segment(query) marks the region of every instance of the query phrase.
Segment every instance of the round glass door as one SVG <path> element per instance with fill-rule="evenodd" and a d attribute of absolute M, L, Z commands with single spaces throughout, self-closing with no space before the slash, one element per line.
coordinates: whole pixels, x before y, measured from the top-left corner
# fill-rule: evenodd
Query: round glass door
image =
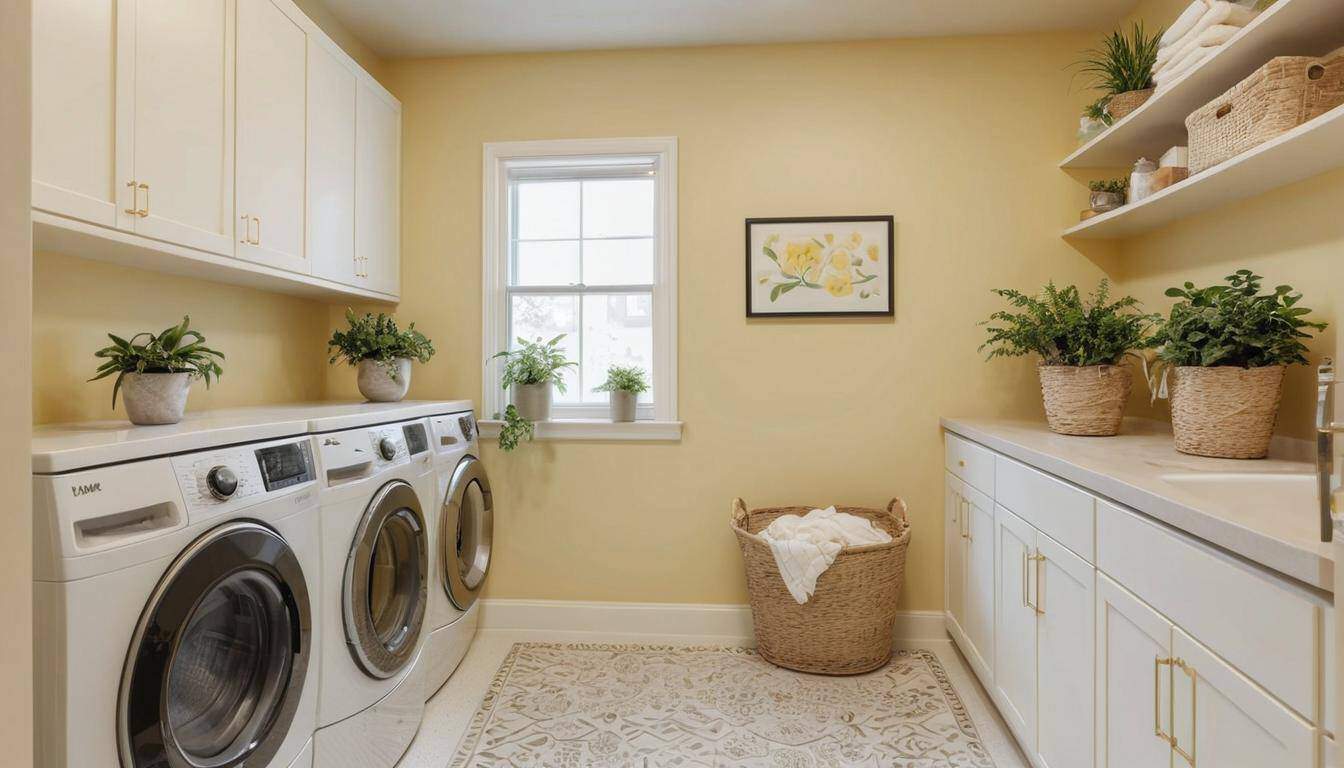
<path fill-rule="evenodd" d="M 385 678 L 396 674 L 411 660 L 423 622 L 427 595 L 427 548 L 422 514 L 414 491 L 409 484 L 399 480 L 383 486 L 368 507 L 355 537 L 354 545 L 347 561 L 344 608 L 346 628 L 352 653 L 361 668 L 374 677 Z"/>
<path fill-rule="evenodd" d="M 493 528 L 493 500 L 488 479 L 479 460 L 472 456 L 466 456 L 456 467 L 447 492 L 442 523 L 443 582 L 450 599 L 459 610 L 467 610 L 476 600 L 489 568 L 491 556 Z"/>
<path fill-rule="evenodd" d="M 119 738 L 124 766 L 214 768 L 265 763 L 281 745 L 298 703 L 305 677 L 311 628 L 307 592 L 297 559 L 279 535 L 258 523 L 242 522 L 223 525 L 199 539 L 171 566 L 155 592 L 135 634 L 122 685 Z"/>

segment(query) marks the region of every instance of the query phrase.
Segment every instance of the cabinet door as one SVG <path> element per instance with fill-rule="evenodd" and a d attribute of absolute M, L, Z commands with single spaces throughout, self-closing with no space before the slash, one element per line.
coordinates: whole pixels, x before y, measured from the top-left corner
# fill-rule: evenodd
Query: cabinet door
<path fill-rule="evenodd" d="M 362 80 L 357 87 L 356 160 L 356 256 L 361 265 L 359 272 L 368 279 L 368 288 L 394 295 L 399 294 L 399 235 L 400 107 Z"/>
<path fill-rule="evenodd" d="M 109 227 L 118 226 L 118 202 L 123 184 L 119 183 L 116 153 L 117 81 L 119 47 L 117 41 L 117 0 L 43 0 L 33 5 L 33 58 L 32 207 Z M 123 225 L 130 227 L 130 214 L 126 214 Z"/>
<path fill-rule="evenodd" d="M 1170 745 L 1158 732 L 1170 734 L 1170 666 L 1158 663 L 1171 657 L 1172 625 L 1153 610 L 1103 574 L 1098 574 L 1096 609 L 1096 741 L 1096 768 L 1172 768 L 1173 755 Z"/>
<path fill-rule="evenodd" d="M 959 633 L 965 636 L 965 594 L 966 572 L 963 517 L 964 509 L 964 484 L 950 473 L 945 472 L 945 601 L 947 613 Z"/>
<path fill-rule="evenodd" d="M 1040 559 L 1036 564 L 1039 577 L 1033 602 L 1038 606 L 1038 754 L 1041 764 L 1049 768 L 1080 768 L 1093 765 L 1095 754 L 1093 737 L 1095 689 L 1094 676 L 1096 607 L 1095 602 L 1096 571 L 1091 564 L 1042 533 L 1037 533 L 1037 548 Z"/>
<path fill-rule="evenodd" d="M 996 505 L 995 511 L 999 572 L 995 636 L 994 687 L 1001 713 L 1028 752 L 1036 752 L 1037 674 L 1037 614 L 1030 601 L 1034 599 L 1037 578 L 1035 556 L 1036 532 L 1032 527 L 1001 506 Z"/>
<path fill-rule="evenodd" d="M 356 76 L 336 55 L 314 38 L 308 41 L 307 250 L 314 275 L 347 285 L 357 285 L 355 262 L 355 216 Z"/>
<path fill-rule="evenodd" d="M 1172 723 L 1178 757 L 1189 756 L 1184 763 L 1221 768 L 1308 768 L 1315 764 L 1314 729 L 1250 680 L 1226 664 L 1180 629 L 1173 630 L 1173 654 L 1179 662 L 1173 672 Z"/>
<path fill-rule="evenodd" d="M 995 601 L 995 524 L 992 500 L 988 496 L 965 484 L 965 502 L 962 507 L 962 514 L 966 516 L 965 526 L 966 540 L 965 622 L 963 628 L 972 647 L 967 656 L 986 680 L 992 679 L 994 644 Z"/>
<path fill-rule="evenodd" d="M 233 255 L 234 111 L 234 0 L 123 0 L 118 7 L 134 14 L 133 178 L 140 186 L 137 205 L 144 214 L 135 218 L 134 231 L 144 236 L 225 255 Z"/>
<path fill-rule="evenodd" d="M 237 257 L 304 274 L 310 272 L 304 250 L 306 106 L 306 34 L 270 0 L 237 0 L 237 125 L 236 216 Z"/>

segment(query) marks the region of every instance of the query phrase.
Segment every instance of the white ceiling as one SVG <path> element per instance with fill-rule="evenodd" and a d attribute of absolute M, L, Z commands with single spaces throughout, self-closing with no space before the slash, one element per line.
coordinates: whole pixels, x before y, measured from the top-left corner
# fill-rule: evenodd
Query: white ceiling
<path fill-rule="evenodd" d="M 329 9 L 362 41 L 383 56 L 392 58 L 454 54 L 814 41 L 1007 33 L 1108 27 L 1136 5 L 1136 0 L 326 0 Z"/>

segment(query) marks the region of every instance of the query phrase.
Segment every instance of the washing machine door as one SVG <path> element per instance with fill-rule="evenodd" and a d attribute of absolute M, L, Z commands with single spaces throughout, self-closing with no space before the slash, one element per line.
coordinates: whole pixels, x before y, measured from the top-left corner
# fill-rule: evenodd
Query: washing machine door
<path fill-rule="evenodd" d="M 476 600 L 490 565 L 493 529 L 493 500 L 488 478 L 480 460 L 468 454 L 458 463 L 450 480 L 445 496 L 440 527 L 441 578 L 443 587 L 458 610 L 467 610 Z"/>
<path fill-rule="evenodd" d="M 427 604 L 428 564 L 428 543 L 423 513 L 415 490 L 406 481 L 396 480 L 381 487 L 368 506 L 356 531 L 345 569 L 343 609 L 347 643 L 356 662 L 369 676 L 384 679 L 397 674 L 412 660 L 421 632 Z"/>
<path fill-rule="evenodd" d="M 236 521 L 216 527 L 195 541 L 172 563 L 153 592 L 134 633 L 123 672 L 118 705 L 118 747 L 124 768 L 226 768 L 267 764 L 286 737 L 301 696 L 311 653 L 311 612 L 305 578 L 296 555 L 278 533 L 258 522 Z"/>

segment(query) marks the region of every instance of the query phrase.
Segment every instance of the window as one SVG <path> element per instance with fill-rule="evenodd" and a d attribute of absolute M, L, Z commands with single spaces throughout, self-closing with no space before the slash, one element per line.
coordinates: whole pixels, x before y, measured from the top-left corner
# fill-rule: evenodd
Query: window
<path fill-rule="evenodd" d="M 554 392 L 553 419 L 599 421 L 608 418 L 608 394 L 596 391 L 610 365 L 636 365 L 648 371 L 652 388 L 638 399 L 638 420 L 664 423 L 676 421 L 675 320 L 675 138 L 504 143 L 485 146 L 484 354 L 517 347 L 517 337 L 548 339 L 565 333 L 562 345 L 569 359 L 579 364 L 565 373 L 566 393 Z M 484 413 L 500 413 L 509 400 L 499 384 L 499 364 L 486 365 Z"/>

